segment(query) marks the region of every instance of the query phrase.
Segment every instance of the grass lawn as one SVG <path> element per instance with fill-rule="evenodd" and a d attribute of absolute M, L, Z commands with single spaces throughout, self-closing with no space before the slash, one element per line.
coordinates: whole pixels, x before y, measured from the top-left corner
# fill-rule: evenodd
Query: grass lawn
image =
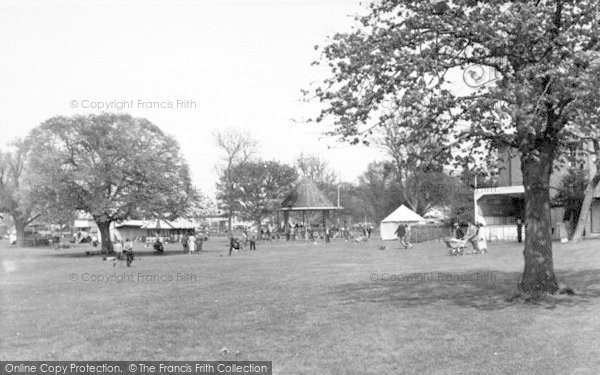
<path fill-rule="evenodd" d="M 17 249 L 0 242 L 0 360 L 220 360 L 272 360 L 275 374 L 600 374 L 600 241 L 588 240 L 577 245 L 554 243 L 555 268 L 560 279 L 578 291 L 575 297 L 560 296 L 535 305 L 505 300 L 514 291 L 523 263 L 521 247 L 511 243 L 490 243 L 490 254 L 450 257 L 442 243 L 416 244 L 412 250 L 398 249 L 396 243 L 386 243 L 389 249 L 379 250 L 381 242 L 359 243 L 333 242 L 327 246 L 309 243 L 259 242 L 257 252 L 241 251 L 228 258 L 225 240 L 206 241 L 202 255 L 182 255 L 178 248 L 167 248 L 167 253 L 159 257 L 142 248 L 131 268 L 83 255 L 82 249 Z M 224 355 L 219 350 L 225 346 L 230 352 Z"/>

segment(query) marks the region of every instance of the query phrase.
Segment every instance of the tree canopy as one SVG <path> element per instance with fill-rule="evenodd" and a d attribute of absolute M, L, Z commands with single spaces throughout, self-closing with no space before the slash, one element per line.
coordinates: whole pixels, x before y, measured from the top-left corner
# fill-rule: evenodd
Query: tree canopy
<path fill-rule="evenodd" d="M 237 165 L 233 169 L 233 195 L 226 198 L 236 201 L 236 211 L 239 212 L 242 219 L 254 221 L 259 227 L 262 219 L 280 205 L 281 202 L 290 191 L 294 183 L 299 176 L 293 167 L 273 161 L 268 161 L 256 160 Z M 225 201 L 226 190 L 221 187 L 226 186 L 226 176 L 222 174 L 219 186 L 219 197 Z"/>
<path fill-rule="evenodd" d="M 31 172 L 37 177 L 36 194 L 42 200 L 63 209 L 81 210 L 90 214 L 98 225 L 102 235 L 103 251 L 112 249 L 108 228 L 110 222 L 128 219 L 133 216 L 144 217 L 159 216 L 171 219 L 184 214 L 193 207 L 198 198 L 198 194 L 192 185 L 188 167 L 174 138 L 164 133 L 155 125 L 143 118 L 135 118 L 125 114 L 104 113 L 100 115 L 78 115 L 71 117 L 60 116 L 49 119 L 31 131 L 28 141 L 32 151 Z"/>

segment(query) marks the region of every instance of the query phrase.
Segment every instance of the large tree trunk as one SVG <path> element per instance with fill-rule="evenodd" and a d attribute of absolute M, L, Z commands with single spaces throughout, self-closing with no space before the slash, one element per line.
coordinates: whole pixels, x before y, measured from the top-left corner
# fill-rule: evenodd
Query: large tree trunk
<path fill-rule="evenodd" d="M 109 254 L 113 252 L 113 247 L 111 238 L 110 233 L 110 221 L 95 221 L 99 229 L 101 238 L 101 252 L 104 254 Z"/>
<path fill-rule="evenodd" d="M 522 169 L 525 192 L 525 225 L 524 270 L 518 287 L 522 292 L 533 295 L 538 295 L 542 293 L 555 293 L 558 289 L 558 283 L 553 268 L 549 184 L 550 186 L 550 175 L 552 171 L 553 155 L 550 147 L 545 148 L 549 151 L 531 152 L 521 156 Z"/>
<path fill-rule="evenodd" d="M 594 175 L 588 182 L 585 189 L 585 194 L 576 228 L 572 238 L 572 241 L 576 243 L 580 240 L 583 234 L 593 200 L 594 192 L 600 184 L 600 142 L 594 140 L 594 151 L 596 158 L 595 162 L 596 170 Z"/>
<path fill-rule="evenodd" d="M 22 247 L 24 246 L 26 221 L 16 216 L 13 216 L 13 221 L 14 221 L 17 239 L 16 246 L 18 247 Z"/>

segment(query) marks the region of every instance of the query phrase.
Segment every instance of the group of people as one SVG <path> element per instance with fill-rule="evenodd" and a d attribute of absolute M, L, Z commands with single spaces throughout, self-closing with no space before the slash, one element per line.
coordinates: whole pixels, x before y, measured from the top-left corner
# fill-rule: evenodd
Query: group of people
<path fill-rule="evenodd" d="M 187 254 L 191 254 L 198 251 L 202 251 L 203 241 L 202 237 L 199 235 L 197 236 L 193 233 L 185 233 L 182 238 L 183 251 Z"/>
<path fill-rule="evenodd" d="M 256 251 L 256 242 L 258 238 L 257 232 L 253 230 L 248 231 L 247 229 L 244 229 L 242 233 L 243 245 L 237 238 L 233 237 L 230 238 L 229 252 L 229 256 L 233 255 L 232 254 L 233 250 L 239 250 L 249 245 L 249 250 L 252 250 Z"/>
<path fill-rule="evenodd" d="M 483 225 L 477 222 L 474 226 L 472 226 L 468 223 L 464 223 L 460 224 L 456 221 L 453 225 L 453 237 L 460 240 L 468 240 L 472 244 L 473 248 L 476 252 L 483 253 L 487 252 L 487 241 L 481 230 L 480 230 Z M 469 227 L 474 227 L 474 231 L 471 233 L 469 233 Z"/>
<path fill-rule="evenodd" d="M 133 242 L 128 237 L 123 244 L 123 241 L 115 238 L 115 241 L 113 241 L 113 250 L 121 261 L 125 255 L 126 263 L 129 268 L 134 259 L 133 246 Z"/>

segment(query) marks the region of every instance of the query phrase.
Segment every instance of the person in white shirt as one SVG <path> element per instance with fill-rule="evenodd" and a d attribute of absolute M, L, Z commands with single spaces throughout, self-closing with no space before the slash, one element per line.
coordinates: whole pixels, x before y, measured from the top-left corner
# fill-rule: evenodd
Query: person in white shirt
<path fill-rule="evenodd" d="M 192 253 L 196 250 L 196 239 L 194 235 L 195 234 L 193 234 L 189 236 L 188 240 L 189 252 Z"/>
<path fill-rule="evenodd" d="M 116 254 L 119 259 L 121 259 L 123 252 L 123 246 L 120 240 L 116 240 L 113 244 L 113 250 Z"/>

